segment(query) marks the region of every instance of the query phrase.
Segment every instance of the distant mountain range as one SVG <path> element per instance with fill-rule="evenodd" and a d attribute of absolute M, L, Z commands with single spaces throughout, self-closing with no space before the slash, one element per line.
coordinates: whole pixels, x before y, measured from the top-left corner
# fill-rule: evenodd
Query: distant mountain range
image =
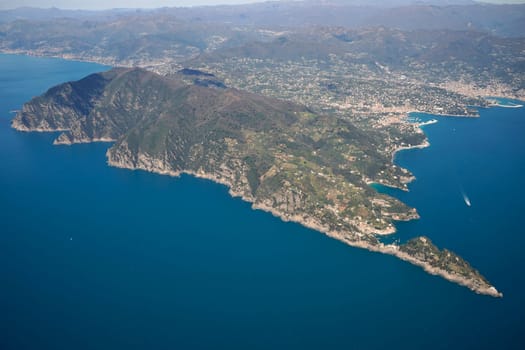
<path fill-rule="evenodd" d="M 87 19 L 97 21 L 115 19 L 123 16 L 152 14 L 172 17 L 178 20 L 183 19 L 190 22 L 212 22 L 233 25 L 269 27 L 340 26 L 348 28 L 359 28 L 377 26 L 383 26 L 405 30 L 430 29 L 474 30 L 487 32 L 500 36 L 522 36 L 525 25 L 525 4 L 499 5 L 460 0 L 456 1 L 311 1 L 267 2 L 243 5 L 214 6 L 183 8 L 167 8 L 152 10 L 139 10 L 129 9 L 98 11 L 82 11 L 51 9 L 22 8 L 13 10 L 0 11 L 0 23 L 21 20 L 45 20 L 62 18 Z"/>

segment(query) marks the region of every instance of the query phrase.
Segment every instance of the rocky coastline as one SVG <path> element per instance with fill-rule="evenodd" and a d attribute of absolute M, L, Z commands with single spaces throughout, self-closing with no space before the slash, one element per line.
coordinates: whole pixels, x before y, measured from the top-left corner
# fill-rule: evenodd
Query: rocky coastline
<path fill-rule="evenodd" d="M 107 162 L 110 166 L 132 170 L 142 170 L 163 175 L 178 177 L 182 174 L 187 174 L 199 178 L 206 179 L 227 186 L 232 197 L 239 197 L 243 200 L 252 204 L 252 208 L 268 212 L 284 221 L 294 222 L 338 240 L 350 246 L 365 249 L 374 252 L 391 255 L 422 268 L 428 273 L 438 276 L 467 288 L 478 294 L 499 297 L 504 296 L 496 288 L 483 280 L 470 278 L 436 267 L 427 261 L 418 258 L 403 251 L 401 246 L 394 244 L 373 244 L 363 238 L 364 233 L 333 230 L 309 215 L 291 215 L 282 212 L 263 202 L 258 202 L 247 190 L 235 189 L 231 181 L 223 176 L 202 171 L 184 170 L 174 170 L 165 166 L 162 161 L 143 155 L 139 155 L 136 161 L 131 160 L 131 154 L 121 153 L 116 154 L 109 149 L 107 153 Z M 13 129 L 25 132 L 48 132 L 67 131 L 62 129 L 55 129 L 39 127 L 34 129 L 26 127 L 15 119 L 12 124 Z M 55 145 L 64 144 L 100 142 L 111 142 L 115 140 L 103 138 L 98 139 L 83 139 L 68 143 L 54 141 Z M 410 148 L 426 147 L 427 145 L 411 146 Z"/>
<path fill-rule="evenodd" d="M 446 250 L 440 250 L 424 237 L 401 244 L 383 244 L 377 236 L 395 233 L 394 221 L 418 219 L 417 211 L 394 198 L 370 190 L 368 176 L 385 183 L 389 177 L 402 187 L 413 178 L 410 173 L 391 164 L 391 155 L 402 149 L 393 144 L 381 154 L 375 152 L 376 144 L 348 122 L 314 114 L 303 106 L 231 89 L 218 89 L 194 86 L 140 69 L 116 69 L 107 72 L 91 75 L 81 80 L 62 84 L 25 104 L 12 121 L 12 127 L 20 131 L 61 132 L 53 143 L 57 145 L 96 142 L 116 142 L 107 151 L 108 165 L 122 168 L 137 169 L 176 177 L 183 173 L 217 182 L 228 187 L 230 194 L 251 203 L 253 208 L 269 212 L 283 220 L 296 222 L 352 246 L 395 256 L 420 267 L 429 272 L 466 287 L 477 293 L 500 297 L 500 293 L 476 270 L 460 257 Z M 372 171 L 358 171 L 358 166 L 372 167 Z M 350 149 L 347 142 L 360 141 Z M 426 142 L 408 148 L 429 146 Z M 178 96 L 176 105 L 171 96 Z"/>
<path fill-rule="evenodd" d="M 333 230 L 309 215 L 290 215 L 282 212 L 262 202 L 258 202 L 247 191 L 235 190 L 232 182 L 222 176 L 201 171 L 183 170 L 177 171 L 160 166 L 161 162 L 143 155 L 138 162 L 134 162 L 124 154 L 115 155 L 109 149 L 107 153 L 108 160 L 107 162 L 110 166 L 132 170 L 142 170 L 154 173 L 176 177 L 185 174 L 215 182 L 227 186 L 232 197 L 239 197 L 243 200 L 252 204 L 253 209 L 266 211 L 286 222 L 294 222 L 308 228 L 322 233 L 353 247 L 364 249 L 374 252 L 391 255 L 422 268 L 427 273 L 438 276 L 469 289 L 475 293 L 495 297 L 503 297 L 502 293 L 482 278 L 469 278 L 432 265 L 429 261 L 420 259 L 404 251 L 402 246 L 394 244 L 373 244 L 359 237 L 363 234 L 343 231 Z"/>

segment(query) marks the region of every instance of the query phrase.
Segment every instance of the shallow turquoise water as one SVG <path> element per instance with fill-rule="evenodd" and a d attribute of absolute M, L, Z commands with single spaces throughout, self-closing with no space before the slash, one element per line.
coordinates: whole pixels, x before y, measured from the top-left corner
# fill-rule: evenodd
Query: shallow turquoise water
<path fill-rule="evenodd" d="M 426 127 L 432 147 L 399 153 L 396 161 L 412 170 L 418 178 L 408 193 L 393 193 L 420 210 L 422 220 L 399 225 L 401 240 L 424 233 L 438 244 L 456 251 L 482 271 L 506 296 L 502 299 L 480 296 L 394 258 L 353 248 L 295 224 L 285 223 L 267 213 L 251 210 L 249 204 L 230 198 L 225 187 L 186 176 L 179 179 L 107 167 L 104 154 L 108 143 L 52 147 L 53 135 L 15 132 L 9 128 L 10 110 L 17 109 L 32 96 L 40 94 L 53 85 L 106 68 L 94 64 L 20 56 L 0 55 L 0 336 L 0 349 L 113 349 L 117 348 L 194 349 L 288 349 L 292 348 L 407 349 L 523 349 L 524 284 L 523 231 L 521 220 L 525 158 L 525 109 L 483 109 L 481 119 L 439 119 L 439 123 Z M 463 189 L 473 204 L 467 208 L 461 195 Z"/>

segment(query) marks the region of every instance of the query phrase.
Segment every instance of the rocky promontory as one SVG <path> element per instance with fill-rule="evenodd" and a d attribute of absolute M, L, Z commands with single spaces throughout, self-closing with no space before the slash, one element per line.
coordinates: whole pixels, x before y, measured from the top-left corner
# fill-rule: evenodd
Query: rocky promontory
<path fill-rule="evenodd" d="M 293 221 L 326 234 L 349 245 L 395 256 L 482 294 L 501 296 L 482 275 L 457 255 L 437 248 L 426 237 L 400 245 L 381 243 L 377 235 L 395 233 L 394 221 L 417 219 L 417 212 L 394 198 L 378 193 L 367 184 L 370 180 L 397 179 L 401 187 L 405 171 L 392 165 L 390 156 L 377 151 L 377 141 L 348 121 L 332 116 L 318 114 L 301 105 L 212 84 L 193 84 L 174 78 L 168 78 L 140 69 L 114 69 L 107 72 L 91 75 L 79 81 L 62 84 L 25 104 L 11 124 L 15 129 L 23 131 L 61 131 L 54 144 L 71 144 L 84 142 L 115 141 L 107 152 L 109 165 L 131 169 L 138 169 L 175 176 L 186 173 L 221 183 L 229 187 L 230 193 L 252 203 L 253 207 L 270 212 L 284 220 Z"/>

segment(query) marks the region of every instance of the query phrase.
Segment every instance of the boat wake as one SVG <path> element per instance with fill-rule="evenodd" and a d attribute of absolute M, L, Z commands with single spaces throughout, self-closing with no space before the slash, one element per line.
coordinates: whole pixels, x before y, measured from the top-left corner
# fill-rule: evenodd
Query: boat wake
<path fill-rule="evenodd" d="M 469 208 L 471 205 L 470 199 L 468 197 L 463 191 L 462 193 L 463 199 L 465 203 Z"/>

